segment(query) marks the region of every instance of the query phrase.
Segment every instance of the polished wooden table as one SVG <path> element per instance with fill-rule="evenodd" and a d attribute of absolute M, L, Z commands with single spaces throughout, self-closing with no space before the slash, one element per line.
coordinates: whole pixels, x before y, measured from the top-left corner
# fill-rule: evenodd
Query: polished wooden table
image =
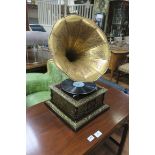
<path fill-rule="evenodd" d="M 127 95 L 111 87 L 105 95 L 105 103 L 109 105 L 110 109 L 105 112 L 101 114 L 81 129 L 79 131 L 75 132 L 70 128 L 52 112 L 49 109 L 45 104 L 46 103 L 41 103 L 32 107 L 27 109 L 27 118 L 26 122 L 27 132 L 27 155 L 76 155 L 89 154 L 93 148 L 106 139 L 109 138 L 118 145 L 120 145 L 118 150 L 118 154 L 121 154 L 122 150 L 125 140 L 127 132 L 128 126 L 125 126 L 122 138 L 120 144 L 110 137 L 115 130 L 122 126 L 126 125 L 126 120 L 128 119 L 129 109 L 129 99 Z M 89 136 L 94 134 L 98 130 L 103 133 L 99 138 L 95 138 L 91 143 L 87 139 Z"/>

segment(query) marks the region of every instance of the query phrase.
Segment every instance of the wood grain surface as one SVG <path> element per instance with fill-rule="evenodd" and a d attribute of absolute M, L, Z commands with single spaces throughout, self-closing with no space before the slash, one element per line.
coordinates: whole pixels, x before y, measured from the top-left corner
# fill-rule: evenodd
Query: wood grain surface
<path fill-rule="evenodd" d="M 72 130 L 61 120 L 52 112 L 51 112 L 43 102 L 39 104 L 27 109 L 27 118 L 26 122 L 27 132 L 27 155 L 79 155 L 86 154 L 90 152 L 99 144 L 112 134 L 118 127 L 120 125 L 128 118 L 129 110 L 129 100 L 128 95 L 124 94 L 124 93 L 112 88 L 106 93 L 104 102 L 110 106 L 110 109 L 100 115 L 81 129 L 77 133 Z M 99 138 L 95 138 L 92 142 L 87 141 L 87 137 L 94 134 L 98 129 L 103 133 Z"/>

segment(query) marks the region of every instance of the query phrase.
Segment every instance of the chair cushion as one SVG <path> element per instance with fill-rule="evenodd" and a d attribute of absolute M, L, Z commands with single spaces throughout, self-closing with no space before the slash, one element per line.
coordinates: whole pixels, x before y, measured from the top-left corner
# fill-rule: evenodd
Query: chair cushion
<path fill-rule="evenodd" d="M 39 92 L 33 93 L 29 95 L 26 96 L 26 106 L 29 107 L 30 107 L 36 104 L 46 101 L 51 99 L 50 91 L 41 91 Z"/>
<path fill-rule="evenodd" d="M 27 95 L 33 93 L 43 91 L 48 91 L 48 78 L 45 74 L 39 73 L 27 73 L 26 76 L 26 93 Z"/>
<path fill-rule="evenodd" d="M 129 74 L 129 63 L 127 63 L 122 65 L 120 66 L 119 66 L 118 70 L 123 72 Z"/>
<path fill-rule="evenodd" d="M 68 76 L 61 71 L 55 64 L 51 58 L 50 60 L 48 60 L 47 64 L 47 68 L 48 72 L 47 73 L 51 78 L 52 82 L 51 80 L 52 84 L 56 84 L 59 83 L 68 78 Z"/>
<path fill-rule="evenodd" d="M 51 58 L 50 60 L 48 60 L 47 64 L 47 68 L 48 72 L 46 73 L 49 78 L 48 79 L 49 86 L 51 84 L 57 84 L 68 78 L 68 76 L 61 71 L 55 64 Z"/>

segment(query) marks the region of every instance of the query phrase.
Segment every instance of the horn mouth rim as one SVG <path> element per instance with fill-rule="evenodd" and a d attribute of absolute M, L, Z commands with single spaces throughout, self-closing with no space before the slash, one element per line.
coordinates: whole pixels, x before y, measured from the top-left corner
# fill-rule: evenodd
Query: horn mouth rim
<path fill-rule="evenodd" d="M 61 61 L 57 60 L 57 56 L 54 54 L 58 51 L 54 51 L 53 44 L 54 44 L 53 39 L 54 41 L 52 34 L 53 34 L 53 30 L 50 34 L 49 38 L 49 42 L 50 46 L 49 46 L 51 53 L 53 50 L 53 60 L 57 67 L 63 72 L 71 79 L 74 81 L 91 82 L 93 82 L 100 78 L 108 69 L 109 63 L 109 57 L 107 55 L 104 60 L 106 61 L 106 63 L 100 66 L 104 69 L 101 69 L 101 67 L 99 72 L 98 73 L 97 69 L 93 69 L 96 71 L 92 71 L 91 74 L 87 74 L 88 78 L 85 77 L 87 76 L 84 76 L 83 72 L 78 71 L 78 73 L 74 75 L 74 72 L 69 72 L 70 69 L 66 67 L 66 68 L 62 66 L 68 66 L 69 63 L 67 64 L 66 65 L 64 60 L 62 63 L 58 63 Z M 54 24 L 52 29 L 55 29 L 55 26 L 57 26 L 57 22 L 59 23 L 63 20 L 66 20 L 66 18 L 74 18 L 78 17 L 78 20 L 81 19 L 84 21 L 88 22 L 90 27 L 96 27 L 96 29 L 100 32 L 98 32 L 101 39 L 104 43 L 100 44 L 104 46 L 105 44 L 105 51 L 102 52 L 105 54 L 110 55 L 109 45 L 105 34 L 104 33 L 101 29 L 101 28 L 97 26 L 92 20 L 82 17 L 78 15 L 68 15 L 58 20 L 55 24 Z M 74 64 L 74 60 L 72 61 L 70 61 L 70 63 Z M 96 68 L 98 67 L 94 65 L 94 68 Z M 74 76 L 77 75 L 81 75 L 77 77 Z M 78 65 L 80 71 L 80 64 L 79 66 Z M 95 24 L 92 25 L 90 24 L 93 23 Z M 89 65 L 91 62 L 90 60 Z M 102 57 L 101 60 L 103 60 Z M 77 68 L 76 72 L 78 70 Z M 73 73 L 73 75 L 70 74 Z M 90 21 L 91 23 L 89 23 Z M 90 48 L 92 48 L 91 46 Z M 88 48 L 87 50 L 89 50 Z M 61 52 L 60 50 L 59 52 Z M 74 68 L 73 66 L 72 68 Z"/>

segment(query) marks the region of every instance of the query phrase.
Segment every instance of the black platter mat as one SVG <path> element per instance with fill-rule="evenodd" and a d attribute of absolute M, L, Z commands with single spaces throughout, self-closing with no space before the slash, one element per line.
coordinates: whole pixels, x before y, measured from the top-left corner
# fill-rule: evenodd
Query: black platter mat
<path fill-rule="evenodd" d="M 68 79 L 64 80 L 61 84 L 61 86 L 62 90 L 68 93 L 76 95 L 84 94 L 88 94 L 98 89 L 97 88 L 97 87 L 95 83 L 83 82 L 84 86 L 80 87 L 77 87 L 73 85 L 75 81 L 72 81 L 71 79 Z"/>

